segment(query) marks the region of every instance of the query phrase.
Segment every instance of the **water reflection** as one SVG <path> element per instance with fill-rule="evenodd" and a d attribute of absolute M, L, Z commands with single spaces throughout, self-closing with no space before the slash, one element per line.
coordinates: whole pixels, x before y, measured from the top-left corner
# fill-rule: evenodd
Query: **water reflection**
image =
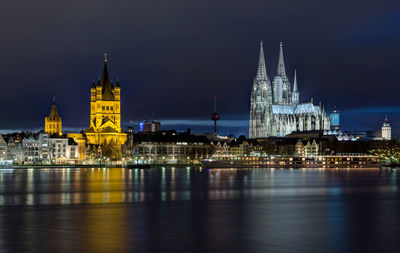
<path fill-rule="evenodd" d="M 75 249 L 82 251 L 107 251 L 118 250 L 148 252 L 174 252 L 178 251 L 209 252 L 264 252 L 268 251 L 303 252 L 323 251 L 340 252 L 369 251 L 388 251 L 399 246 L 396 238 L 400 233 L 400 214 L 399 172 L 395 169 L 261 169 L 254 170 L 234 169 L 160 168 L 144 169 L 66 168 L 62 169 L 32 169 L 0 170 L 0 248 L 18 252 L 44 248 L 55 252 Z"/>
<path fill-rule="evenodd" d="M 216 200 L 225 199 L 241 199 L 270 196 L 331 195 L 340 195 L 349 193 L 374 191 L 387 192 L 398 192 L 398 170 L 362 169 L 302 169 L 298 170 L 270 169 L 247 170 L 235 169 L 203 170 L 187 168 L 164 168 L 157 169 L 127 169 L 115 168 L 111 169 L 101 168 L 80 169 L 75 168 L 57 169 L 21 169 L 0 171 L 0 205 L 57 205 L 80 204 L 100 204 L 155 201 L 185 201 L 196 199 Z M 367 185 L 363 185 L 363 181 L 356 181 L 354 186 L 353 178 L 359 178 L 360 174 L 365 179 L 369 180 Z M 347 183 L 351 181 L 351 187 L 347 187 Z M 370 181 L 374 183 L 371 188 Z"/>

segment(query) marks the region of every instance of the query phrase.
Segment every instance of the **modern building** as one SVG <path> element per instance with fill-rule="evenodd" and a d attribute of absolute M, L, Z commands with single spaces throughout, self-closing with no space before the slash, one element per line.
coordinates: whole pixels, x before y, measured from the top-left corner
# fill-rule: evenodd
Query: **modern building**
<path fill-rule="evenodd" d="M 385 120 L 383 124 L 381 129 L 382 135 L 382 139 L 385 140 L 391 140 L 391 127 L 387 116 L 386 115 Z"/>
<path fill-rule="evenodd" d="M 45 132 L 51 135 L 56 134 L 62 135 L 62 122 L 61 118 L 58 113 L 56 105 L 55 96 L 53 99 L 53 102 L 49 116 L 45 117 Z"/>
<path fill-rule="evenodd" d="M 340 128 L 340 114 L 338 110 L 336 110 L 336 106 L 334 106 L 334 110 L 330 113 L 330 124 L 331 130 L 339 130 Z"/>
<path fill-rule="evenodd" d="M 214 151 L 214 147 L 210 143 L 206 136 L 192 135 L 189 133 L 177 133 L 174 131 L 163 131 L 155 133 L 142 134 L 140 133 L 135 135 L 134 140 L 133 156 L 132 163 L 135 164 L 196 164 L 200 163 L 200 160 L 210 157 Z"/>
<path fill-rule="evenodd" d="M 282 42 L 280 48 L 277 70 L 276 74 L 273 79 L 272 84 L 267 74 L 262 42 L 261 42 L 258 68 L 251 92 L 251 98 L 249 128 L 249 138 L 260 138 L 274 136 L 285 136 L 296 131 L 329 130 L 329 119 L 322 105 L 314 105 L 313 99 L 305 103 L 300 103 L 300 95 L 297 82 L 297 76 L 295 70 L 294 78 L 293 91 L 291 91 L 291 85 L 285 67 Z"/>
<path fill-rule="evenodd" d="M 141 122 L 139 125 L 139 131 L 143 133 L 147 133 L 152 132 L 152 133 L 157 132 L 161 130 L 161 123 L 153 120 L 153 121 L 150 122 L 148 121 Z"/>

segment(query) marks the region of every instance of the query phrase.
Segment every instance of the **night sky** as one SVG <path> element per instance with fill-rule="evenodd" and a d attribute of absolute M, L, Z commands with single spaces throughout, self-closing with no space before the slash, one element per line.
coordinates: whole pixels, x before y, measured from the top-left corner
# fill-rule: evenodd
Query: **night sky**
<path fill-rule="evenodd" d="M 293 82 L 293 71 L 297 68 L 300 102 L 309 101 L 312 96 L 316 103 L 322 102 L 329 112 L 335 104 L 342 113 L 342 125 L 344 129 L 380 129 L 385 114 L 389 113 L 394 133 L 399 135 L 400 123 L 399 81 L 400 75 L 400 1 L 342 0 L 331 1 L 267 0 L 252 1 L 234 0 L 227 1 L 207 0 L 196 1 L 112 0 L 24 1 L 4 1 L 0 10 L 0 49 L 1 105 L 0 130 L 44 128 L 44 117 L 49 113 L 53 95 L 57 97 L 58 108 L 65 129 L 83 129 L 89 125 L 89 96 L 91 81 L 101 75 L 105 50 L 109 55 L 109 68 L 112 79 L 120 78 L 124 127 L 131 121 L 135 122 L 154 116 L 167 127 L 180 128 L 191 127 L 200 131 L 212 131 L 212 123 L 209 119 L 213 109 L 212 98 L 217 95 L 218 111 L 222 116 L 221 133 L 247 134 L 250 91 L 256 71 L 259 51 L 259 41 L 263 39 L 269 78 L 276 72 L 279 42 L 283 41 L 287 72 Z"/>

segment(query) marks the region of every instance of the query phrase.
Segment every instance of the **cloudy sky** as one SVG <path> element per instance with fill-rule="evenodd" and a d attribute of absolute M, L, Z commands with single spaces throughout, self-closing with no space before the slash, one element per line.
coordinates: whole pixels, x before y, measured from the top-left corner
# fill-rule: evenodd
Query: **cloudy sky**
<path fill-rule="evenodd" d="M 219 112 L 224 120 L 220 131 L 242 133 L 247 131 L 250 89 L 256 71 L 260 40 L 264 41 L 268 75 L 272 76 L 276 70 L 279 42 L 283 40 L 286 66 L 291 79 L 295 68 L 297 70 L 301 101 L 309 101 L 312 96 L 315 102 L 321 101 L 329 111 L 335 104 L 342 113 L 342 123 L 344 129 L 370 129 L 379 128 L 386 113 L 390 116 L 395 133 L 400 127 L 399 77 L 400 78 L 400 1 L 342 0 L 331 1 L 293 0 L 232 0 L 228 1 L 208 0 L 197 1 L 187 0 L 113 0 L 23 1 L 5 1 L 0 9 L 0 50 L 1 106 L 0 129 L 29 129 L 43 127 L 44 117 L 50 112 L 51 98 L 55 95 L 65 128 L 87 128 L 89 119 L 89 92 L 91 80 L 98 78 L 102 71 L 104 51 L 109 54 L 109 68 L 112 79 L 119 78 L 122 90 L 123 118 L 126 123 L 140 121 L 153 115 L 169 126 L 189 127 L 208 130 L 208 121 L 213 109 L 212 98 L 217 95 Z"/>

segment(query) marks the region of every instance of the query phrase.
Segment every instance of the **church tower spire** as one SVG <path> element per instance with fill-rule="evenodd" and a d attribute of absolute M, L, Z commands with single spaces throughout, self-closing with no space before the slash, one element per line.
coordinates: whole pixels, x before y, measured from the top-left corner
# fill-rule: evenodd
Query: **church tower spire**
<path fill-rule="evenodd" d="M 279 58 L 278 62 L 277 71 L 277 76 L 283 77 L 282 78 L 283 80 L 287 79 L 285 67 L 283 51 L 283 45 L 281 40 L 280 45 Z"/>
<path fill-rule="evenodd" d="M 53 97 L 53 101 L 50 113 L 48 117 L 45 117 L 45 132 L 51 135 L 54 134 L 61 134 L 62 132 L 62 122 L 61 118 L 58 113 L 56 105 L 56 99 L 57 98 Z"/>
<path fill-rule="evenodd" d="M 263 49 L 263 41 L 261 41 L 260 44 L 260 50 L 259 61 L 257 73 L 256 78 L 256 80 L 267 80 L 268 78 L 267 74 L 266 69 L 265 59 Z"/>
<path fill-rule="evenodd" d="M 105 53 L 104 56 L 104 66 L 101 80 L 100 82 L 102 86 L 102 96 L 103 100 L 110 101 L 114 100 L 113 94 L 112 91 L 112 86 L 109 75 L 107 65 L 108 60 L 107 55 L 109 54 Z"/>

